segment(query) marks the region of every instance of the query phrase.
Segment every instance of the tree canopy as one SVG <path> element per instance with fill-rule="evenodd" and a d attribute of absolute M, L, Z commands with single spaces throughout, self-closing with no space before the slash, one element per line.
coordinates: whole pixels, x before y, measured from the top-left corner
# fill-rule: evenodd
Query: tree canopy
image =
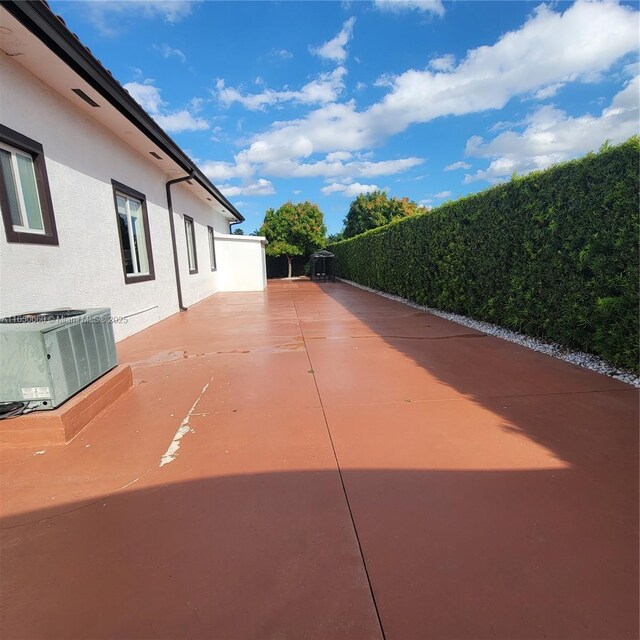
<path fill-rule="evenodd" d="M 344 222 L 344 238 L 349 238 L 369 230 L 389 223 L 394 220 L 425 211 L 426 210 L 407 198 L 388 198 L 386 192 L 378 190 L 373 192 L 358 195 L 352 202 Z"/>
<path fill-rule="evenodd" d="M 288 277 L 291 278 L 291 260 L 293 256 L 307 255 L 324 245 L 326 232 L 323 214 L 316 204 L 307 201 L 300 203 L 287 202 L 276 210 L 272 209 L 267 210 L 263 224 L 259 230 L 259 234 L 265 236 L 269 243 L 266 248 L 267 255 L 275 257 L 286 256 L 288 261 Z"/>
<path fill-rule="evenodd" d="M 343 232 L 341 230 L 341 232 L 330 234 L 326 237 L 327 244 L 331 244 L 343 240 L 344 238 Z"/>

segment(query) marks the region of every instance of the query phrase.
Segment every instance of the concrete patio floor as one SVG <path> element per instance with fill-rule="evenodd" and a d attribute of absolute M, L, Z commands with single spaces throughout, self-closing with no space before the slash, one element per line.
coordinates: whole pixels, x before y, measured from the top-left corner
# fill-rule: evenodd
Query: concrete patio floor
<path fill-rule="evenodd" d="M 483 639 L 636 639 L 638 633 L 638 394 L 632 387 L 343 284 L 276 281 L 263 293 L 219 294 L 119 344 L 120 361 L 132 364 L 136 385 L 66 446 L 1 451 L 2 552 L 0 557 L 1 635 L 4 639 L 292 639 L 478 640 Z"/>

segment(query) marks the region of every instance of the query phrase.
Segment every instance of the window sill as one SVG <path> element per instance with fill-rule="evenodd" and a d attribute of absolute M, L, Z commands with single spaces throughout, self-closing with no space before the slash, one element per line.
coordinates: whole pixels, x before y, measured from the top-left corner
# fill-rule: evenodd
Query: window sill
<path fill-rule="evenodd" d="M 8 243 L 52 245 L 59 246 L 57 235 L 54 235 L 39 233 L 19 232 L 13 230 L 9 231 L 7 229 L 6 238 Z"/>
<path fill-rule="evenodd" d="M 134 276 L 127 274 L 125 277 L 125 284 L 131 284 L 148 281 L 155 280 L 155 274 L 150 274 L 138 276 Z"/>

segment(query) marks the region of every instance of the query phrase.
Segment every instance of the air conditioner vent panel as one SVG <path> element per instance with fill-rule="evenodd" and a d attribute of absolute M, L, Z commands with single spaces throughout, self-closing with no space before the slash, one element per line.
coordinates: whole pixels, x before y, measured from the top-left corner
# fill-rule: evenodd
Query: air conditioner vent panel
<path fill-rule="evenodd" d="M 86 386 L 91 380 L 89 365 L 86 348 L 84 342 L 83 333 L 81 325 L 74 325 L 69 329 L 75 358 L 75 362 L 79 380 L 82 387 Z"/>
<path fill-rule="evenodd" d="M 68 329 L 62 329 L 55 333 L 59 350 L 59 355 L 60 361 L 64 375 L 64 381 L 68 395 L 71 395 L 77 392 L 81 387 L 76 366 L 74 354 Z"/>
<path fill-rule="evenodd" d="M 107 347 L 107 336 L 105 335 L 107 328 L 103 325 L 94 326 L 96 342 L 96 347 L 100 364 L 102 370 L 110 368 L 111 364 Z"/>
<path fill-rule="evenodd" d="M 88 360 L 89 370 L 89 376 L 92 380 L 100 375 L 100 362 L 95 335 L 95 326 L 91 323 L 84 323 L 79 327 L 81 327 Z"/>
<path fill-rule="evenodd" d="M 8 323 L 0 320 L 0 402 L 35 400 L 41 401 L 37 409 L 50 409 L 56 407 L 117 365 L 117 355 L 110 310 L 106 308 L 97 309 L 56 311 L 22 315 L 41 318 L 37 321 Z M 51 319 L 52 313 L 65 313 L 64 317 Z"/>

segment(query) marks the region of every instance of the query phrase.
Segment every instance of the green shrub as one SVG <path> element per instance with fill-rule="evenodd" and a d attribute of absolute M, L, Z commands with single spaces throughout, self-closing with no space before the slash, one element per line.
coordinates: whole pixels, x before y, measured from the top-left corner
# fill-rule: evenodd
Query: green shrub
<path fill-rule="evenodd" d="M 332 245 L 338 276 L 433 307 L 492 322 L 543 339 L 553 340 L 571 348 L 595 353 L 615 365 L 638 371 L 638 265 L 640 140 L 635 137 L 616 147 L 604 145 L 600 152 L 523 177 L 441 206 L 427 213 L 412 216 Z"/>

